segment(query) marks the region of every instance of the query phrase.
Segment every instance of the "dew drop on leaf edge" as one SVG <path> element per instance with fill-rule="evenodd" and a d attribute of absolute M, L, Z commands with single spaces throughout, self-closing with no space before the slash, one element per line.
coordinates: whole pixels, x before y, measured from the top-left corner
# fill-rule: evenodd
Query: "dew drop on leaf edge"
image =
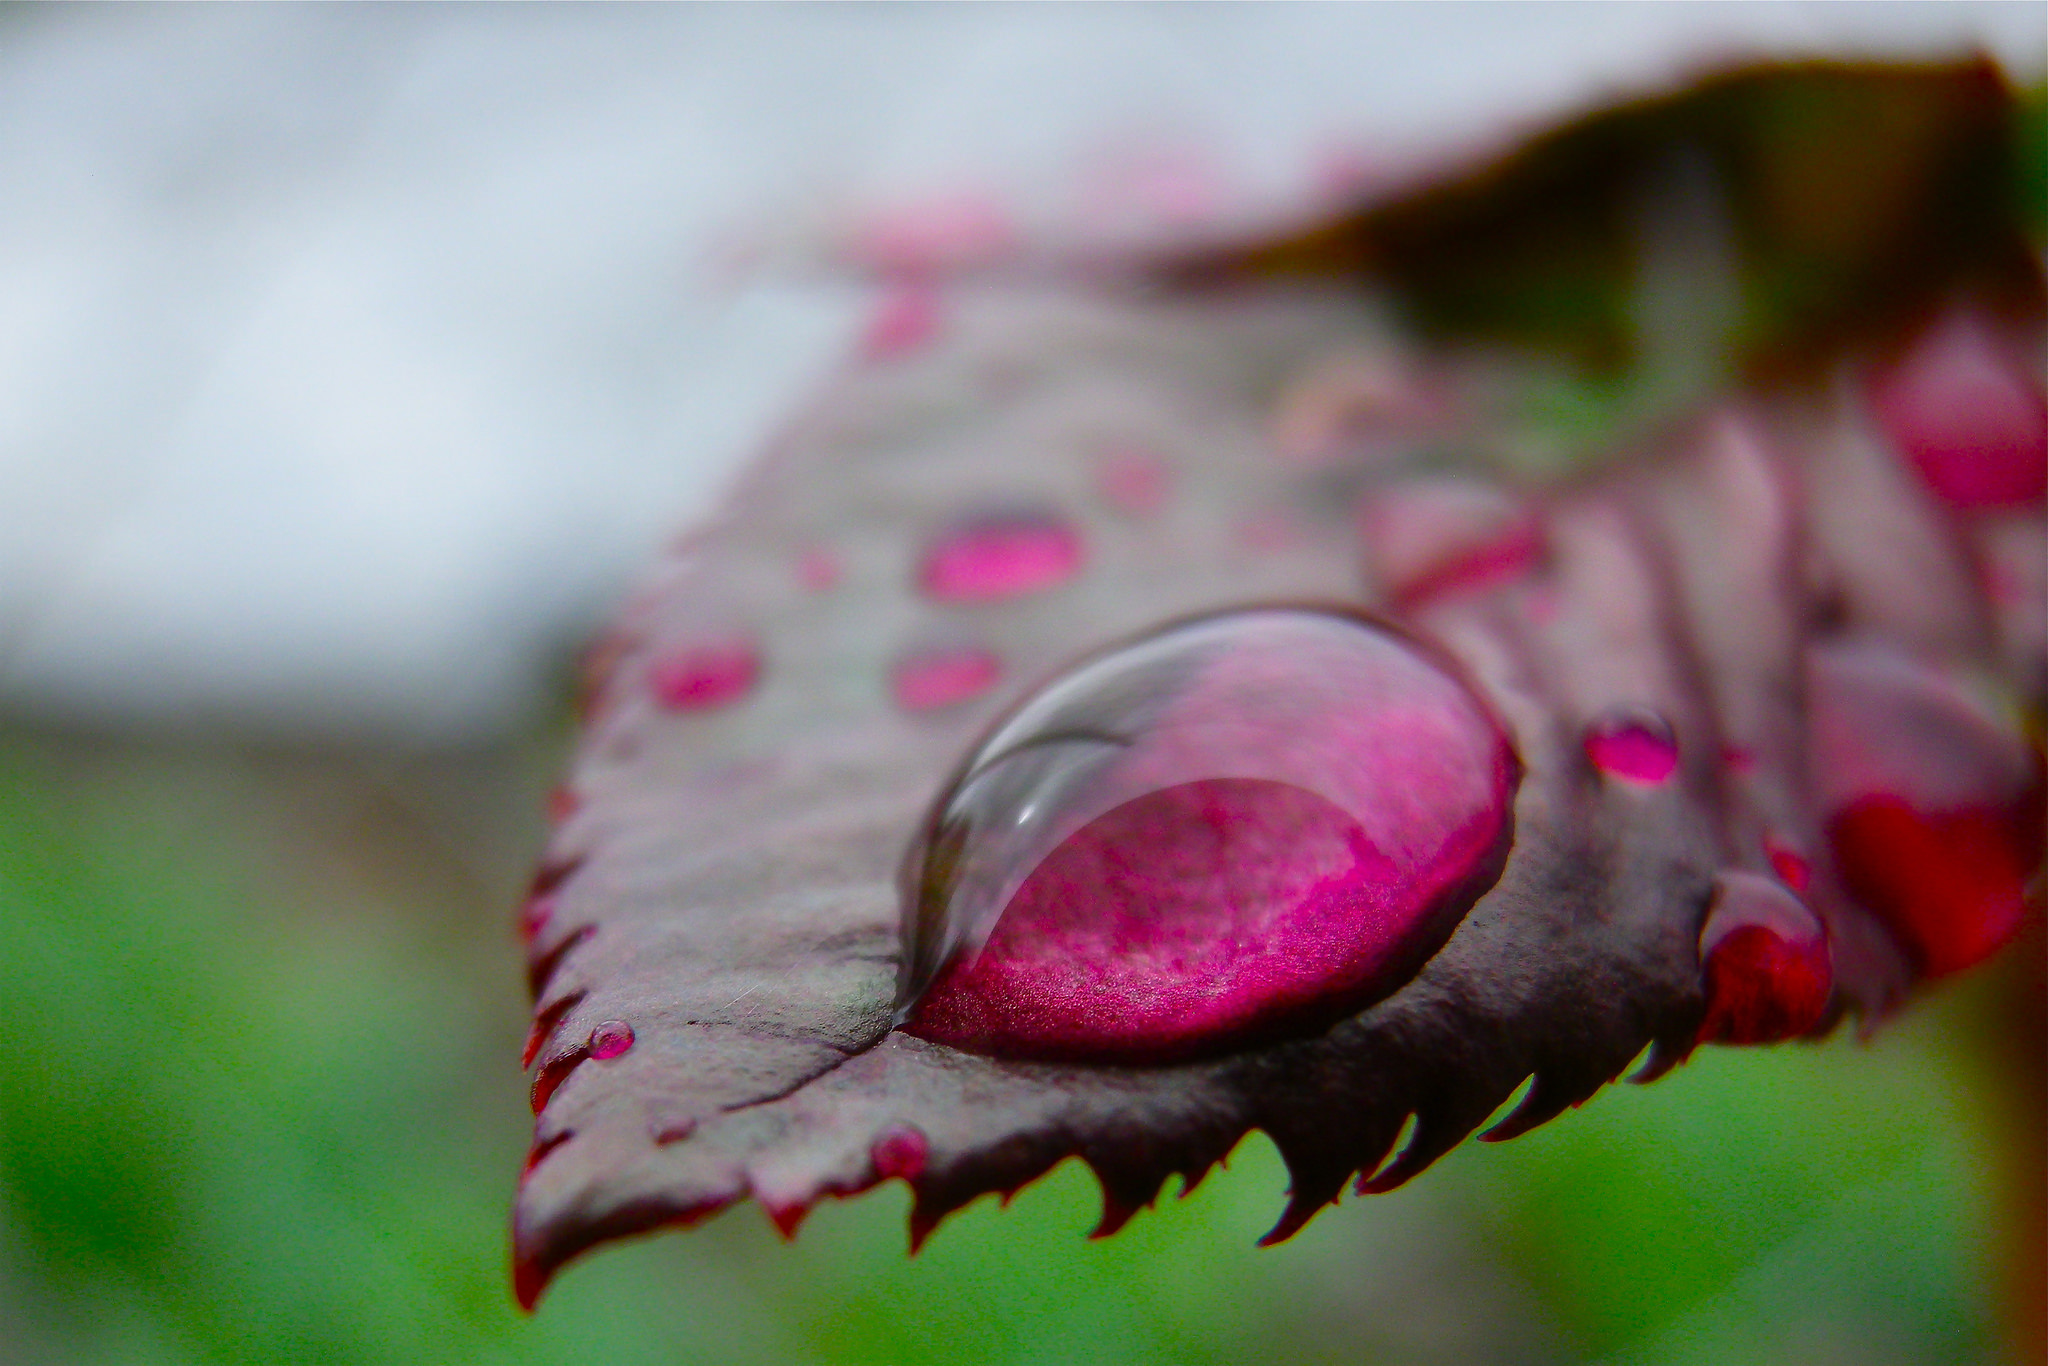
<path fill-rule="evenodd" d="M 1261 607 L 1175 622 L 1089 658 L 1025 699 L 971 754 L 938 800 L 905 867 L 905 950 L 897 1004 L 905 1030 L 933 1040 L 1000 1056 L 1107 1061 L 1168 1060 L 1319 1030 L 1403 986 L 1498 876 L 1509 846 L 1519 765 L 1501 726 L 1450 661 L 1387 625 L 1342 610 Z"/>

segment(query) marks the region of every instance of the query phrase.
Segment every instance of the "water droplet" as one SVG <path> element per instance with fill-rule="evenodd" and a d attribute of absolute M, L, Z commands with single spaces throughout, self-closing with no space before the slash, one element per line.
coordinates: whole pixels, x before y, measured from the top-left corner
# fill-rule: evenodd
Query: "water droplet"
<path fill-rule="evenodd" d="M 1616 711 L 1595 722 L 1586 733 L 1583 746 L 1590 761 L 1602 772 L 1631 782 L 1655 785 L 1667 781 L 1677 770 L 1679 753 L 1677 741 L 1668 723 L 1654 713 L 1632 708 Z"/>
<path fill-rule="evenodd" d="M 945 646 L 915 651 L 899 660 L 891 673 L 891 691 L 898 705 L 906 710 L 921 711 L 950 706 L 982 694 L 998 681 L 1002 669 L 996 654 L 979 646 Z"/>
<path fill-rule="evenodd" d="M 1129 517 L 1140 518 L 1151 516 L 1163 507 L 1169 492 L 1171 472 L 1164 458 L 1148 448 L 1137 446 L 1119 446 L 1102 456 L 1096 471 L 1097 491 L 1107 506 Z"/>
<path fill-rule="evenodd" d="M 843 577 L 843 566 L 838 556 L 826 547 L 812 546 L 803 551 L 799 558 L 797 570 L 799 583 L 806 589 L 813 592 L 822 592 L 835 587 Z"/>
<path fill-rule="evenodd" d="M 589 1039 L 588 1052 L 590 1059 L 604 1060 L 616 1057 L 626 1052 L 635 1044 L 635 1034 L 630 1025 L 623 1021 L 609 1020 L 599 1024 L 593 1029 Z"/>
<path fill-rule="evenodd" d="M 1763 840 L 1763 849 L 1772 868 L 1780 880 L 1795 893 L 1804 895 L 1810 886 L 1811 868 L 1808 859 L 1796 849 L 1775 837 L 1766 836 Z"/>
<path fill-rule="evenodd" d="M 1715 902 L 1703 928 L 1700 944 L 1706 1012 L 1697 1037 L 1703 1042 L 1756 1045 L 1811 1033 L 1824 1019 L 1832 991 L 1832 961 L 1825 929 L 1810 909 L 1780 886 L 1756 874 L 1726 872 L 1717 879 Z"/>
<path fill-rule="evenodd" d="M 746 695 L 756 683 L 761 666 L 757 647 L 750 639 L 735 636 L 686 645 L 661 656 L 649 669 L 649 683 L 659 706 L 672 711 L 705 711 L 725 706 Z"/>
<path fill-rule="evenodd" d="M 1193 1056 L 1247 1040 L 1318 1030 L 1397 988 L 1446 940 L 1474 899 L 1497 878 L 1509 843 L 1518 764 L 1500 727 L 1447 660 L 1367 618 L 1331 611 L 1261 608 L 1173 624 L 1089 659 L 1027 700 L 975 750 L 937 804 L 908 866 L 906 944 L 898 1004 L 910 1032 L 960 1047 L 1009 1056 L 1138 1060 Z"/>
<path fill-rule="evenodd" d="M 898 1177 L 912 1181 L 924 1172 L 929 1152 L 928 1142 L 923 1132 L 914 1126 L 896 1125 L 888 1129 L 873 1142 L 870 1155 L 878 1179 L 885 1180 Z"/>
<path fill-rule="evenodd" d="M 901 358 L 922 348 L 938 334 L 942 322 L 937 292 L 930 285 L 912 281 L 893 286 L 878 307 L 860 341 L 860 352 L 870 360 L 883 361 Z"/>
<path fill-rule="evenodd" d="M 1047 513 L 1016 513 L 984 517 L 959 526 L 937 540 L 927 551 L 919 569 L 919 583 L 924 592 L 937 600 L 955 602 L 987 602 L 1007 599 L 1054 586 L 1072 576 L 1081 565 L 1083 550 L 1077 530 L 1065 520 Z"/>
<path fill-rule="evenodd" d="M 1986 319 L 1966 309 L 1955 309 L 1922 335 L 1901 359 L 1873 377 L 1870 388 L 1871 405 L 1888 435 L 1919 471 L 1928 486 L 1952 506 L 1965 509 L 2023 506 L 2039 502 L 2048 490 L 2048 400 L 2040 379 Z"/>

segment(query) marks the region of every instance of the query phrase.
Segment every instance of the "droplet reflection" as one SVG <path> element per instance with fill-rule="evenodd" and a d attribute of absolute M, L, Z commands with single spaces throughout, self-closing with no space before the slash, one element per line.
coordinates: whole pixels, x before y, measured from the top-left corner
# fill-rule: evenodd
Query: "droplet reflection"
<path fill-rule="evenodd" d="M 1035 694 L 978 747 L 939 801 L 906 868 L 906 943 L 897 1001 L 908 1031 L 964 1048 L 1010 1056 L 1135 1060 L 1189 1056 L 1247 1040 L 1322 1028 L 1403 984 L 1445 941 L 1474 899 L 1497 879 L 1509 842 L 1518 765 L 1499 725 L 1446 660 L 1386 627 L 1342 611 L 1260 608 L 1180 622 L 1092 658 Z"/>

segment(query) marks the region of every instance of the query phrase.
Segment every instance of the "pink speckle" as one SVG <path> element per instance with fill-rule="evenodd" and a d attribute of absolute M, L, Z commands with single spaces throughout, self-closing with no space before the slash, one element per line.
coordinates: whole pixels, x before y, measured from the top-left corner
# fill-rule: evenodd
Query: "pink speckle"
<path fill-rule="evenodd" d="M 1869 387 L 1872 406 L 1884 428 L 1936 493 L 1955 508 L 1968 509 L 2019 507 L 2039 503 L 2048 489 L 2048 398 L 2039 375 L 1985 318 L 1967 309 L 1953 309 L 1923 334 L 1900 360 L 1874 376 Z"/>
<path fill-rule="evenodd" d="M 1634 783 L 1652 785 L 1664 783 L 1677 771 L 1679 748 L 1668 723 L 1653 714 L 1630 710 L 1598 721 L 1586 731 L 1583 748 L 1592 764 L 1603 773 Z"/>
<path fill-rule="evenodd" d="M 797 570 L 798 581 L 807 591 L 822 592 L 835 587 L 843 579 L 844 567 L 838 555 L 828 548 L 821 546 L 811 546 L 799 555 Z"/>
<path fill-rule="evenodd" d="M 896 703 L 908 711 L 922 711 L 949 706 L 982 694 L 997 682 L 1002 671 L 996 654 L 979 646 L 948 646 L 915 651 L 899 660 L 892 671 L 891 688 Z"/>
<path fill-rule="evenodd" d="M 1774 837 L 1766 836 L 1763 841 L 1763 848 L 1770 865 L 1780 880 L 1793 892 L 1802 895 L 1807 892 L 1811 879 L 1810 861 L 1794 847 Z"/>
<path fill-rule="evenodd" d="M 985 518 L 965 524 L 944 535 L 927 550 L 917 574 L 920 587 L 930 598 L 951 602 L 993 602 L 1056 586 L 1078 571 L 1084 556 L 1079 532 L 1066 520 L 1047 514 L 1020 514 Z"/>
<path fill-rule="evenodd" d="M 735 636 L 682 646 L 659 657 L 650 668 L 649 680 L 656 702 L 666 710 L 688 712 L 716 709 L 737 701 L 754 687 L 761 667 L 758 649 L 751 639 Z"/>
<path fill-rule="evenodd" d="M 1477 481 L 1433 478 L 1409 480 L 1381 489 L 1361 503 L 1359 527 L 1369 570 L 1399 607 L 1412 608 L 1435 599 L 1488 589 L 1523 577 L 1541 561 L 1546 545 L 1536 515 L 1504 490 Z"/>
<path fill-rule="evenodd" d="M 611 1020 L 601 1023 L 593 1029 L 589 1039 L 588 1056 L 595 1060 L 606 1060 L 622 1055 L 634 1045 L 635 1035 L 630 1025 L 623 1021 Z"/>
<path fill-rule="evenodd" d="M 1132 518 L 1150 517 L 1164 506 L 1170 490 L 1171 472 L 1164 458 L 1150 449 L 1139 446 L 1120 446 L 1104 454 L 1097 467 L 1097 489 L 1106 506 Z"/>
<path fill-rule="evenodd" d="M 1720 877 L 1715 904 L 1702 931 L 1700 947 L 1706 1011 L 1697 1037 L 1703 1042 L 1756 1045 L 1809 1034 L 1823 1020 L 1832 992 L 1832 959 L 1825 930 L 1811 911 L 1781 887 L 1753 874 L 1725 873 Z"/>
<path fill-rule="evenodd" d="M 548 817 L 551 823 L 559 824 L 569 819 L 580 807 L 580 799 L 573 789 L 565 785 L 557 785 L 551 788 L 547 796 L 546 805 Z"/>
<path fill-rule="evenodd" d="M 550 894 L 531 896 L 522 904 L 518 919 L 518 931 L 524 939 L 531 941 L 539 937 L 547 927 L 555 911 L 556 898 Z"/>
<path fill-rule="evenodd" d="M 988 195 L 963 193 L 898 206 L 873 216 L 856 231 L 851 252 L 859 263 L 892 275 L 922 275 L 954 271 L 990 264 L 1012 253 L 1017 245 L 1015 227 L 1000 202 Z"/>
<path fill-rule="evenodd" d="M 1721 762 L 1730 774 L 1746 777 L 1752 775 L 1757 771 L 1758 765 L 1755 752 L 1746 746 L 1730 744 L 1723 746 L 1720 752 Z"/>
<path fill-rule="evenodd" d="M 870 1155 L 878 1180 L 901 1178 L 913 1181 L 925 1171 L 929 1152 L 928 1142 L 923 1132 L 915 1126 L 895 1124 L 874 1140 Z"/>
<path fill-rule="evenodd" d="M 1505 859 L 1518 767 L 1496 722 L 1457 678 L 1399 636 L 1342 613 L 1271 610 L 1228 613 L 1177 626 L 1096 659 L 1049 687 L 986 742 L 957 787 L 941 800 L 919 896 L 943 915 L 910 926 L 907 1031 L 959 1047 L 1004 1056 L 1104 1061 L 1162 1061 L 1322 1027 L 1400 985 L 1441 943 Z M 978 954 L 927 953 L 952 928 L 987 937 Z"/>
<path fill-rule="evenodd" d="M 937 291 L 926 283 L 907 281 L 891 286 L 871 320 L 860 342 L 860 352 L 870 360 L 879 361 L 898 359 L 919 350 L 938 335 L 941 325 L 941 311 Z"/>

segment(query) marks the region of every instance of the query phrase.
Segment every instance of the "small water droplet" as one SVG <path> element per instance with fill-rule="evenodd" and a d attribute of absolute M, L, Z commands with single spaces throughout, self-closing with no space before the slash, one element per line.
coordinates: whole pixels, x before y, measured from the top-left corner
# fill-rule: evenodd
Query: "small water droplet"
<path fill-rule="evenodd" d="M 870 1155 L 878 1178 L 884 1180 L 900 1177 L 912 1181 L 922 1174 L 928 1161 L 929 1148 L 927 1138 L 919 1128 L 909 1125 L 896 1125 L 888 1129 L 873 1142 Z"/>
<path fill-rule="evenodd" d="M 1027 700 L 976 749 L 935 807 L 909 865 L 899 1013 L 910 1033 L 998 1055 L 1134 1060 L 1192 1056 L 1245 1040 L 1319 1029 L 1398 987 L 1444 942 L 1473 900 L 1497 878 L 1506 854 L 1519 767 L 1499 725 L 1450 663 L 1380 623 L 1335 611 L 1259 608 L 1180 622 L 1092 657 Z"/>
<path fill-rule="evenodd" d="M 947 707 L 983 694 L 998 681 L 1001 673 L 1000 661 L 993 652 L 979 646 L 945 646 L 915 651 L 899 660 L 892 671 L 891 690 L 896 703 L 905 710 L 921 711 Z"/>
<path fill-rule="evenodd" d="M 751 639 L 737 636 L 684 645 L 661 656 L 649 669 L 649 683 L 658 704 L 669 711 L 693 712 L 715 709 L 736 701 L 753 689 L 760 671 L 759 651 Z"/>
<path fill-rule="evenodd" d="M 941 325 L 941 313 L 937 290 L 922 282 L 908 281 L 891 287 L 874 314 L 860 341 L 860 351 L 867 359 L 878 361 L 899 359 L 920 349 L 937 336 Z"/>
<path fill-rule="evenodd" d="M 1811 1032 L 1824 1019 L 1833 988 L 1832 961 L 1826 931 L 1814 913 L 1784 888 L 1759 875 L 1726 871 L 1717 880 L 1715 901 L 1702 930 L 1700 945 L 1706 1011 L 1697 1037 L 1703 1042 L 1757 1044 L 1798 1037 Z"/>
<path fill-rule="evenodd" d="M 1052 587 L 1072 576 L 1080 568 L 1083 552 L 1078 532 L 1068 521 L 1047 513 L 1015 513 L 979 518 L 952 529 L 929 547 L 919 568 L 918 581 L 924 592 L 936 600 L 954 602 L 992 602 Z"/>
<path fill-rule="evenodd" d="M 1603 717 L 1588 728 L 1583 745 L 1590 762 L 1602 772 L 1631 782 L 1651 785 L 1664 783 L 1677 771 L 1679 752 L 1677 741 L 1667 721 L 1654 713 L 1629 707 Z"/>
<path fill-rule="evenodd" d="M 604 1060 L 616 1057 L 626 1052 L 635 1044 L 635 1034 L 630 1025 L 622 1021 L 611 1020 L 600 1023 L 593 1029 L 589 1039 L 588 1056 L 595 1060 Z"/>

